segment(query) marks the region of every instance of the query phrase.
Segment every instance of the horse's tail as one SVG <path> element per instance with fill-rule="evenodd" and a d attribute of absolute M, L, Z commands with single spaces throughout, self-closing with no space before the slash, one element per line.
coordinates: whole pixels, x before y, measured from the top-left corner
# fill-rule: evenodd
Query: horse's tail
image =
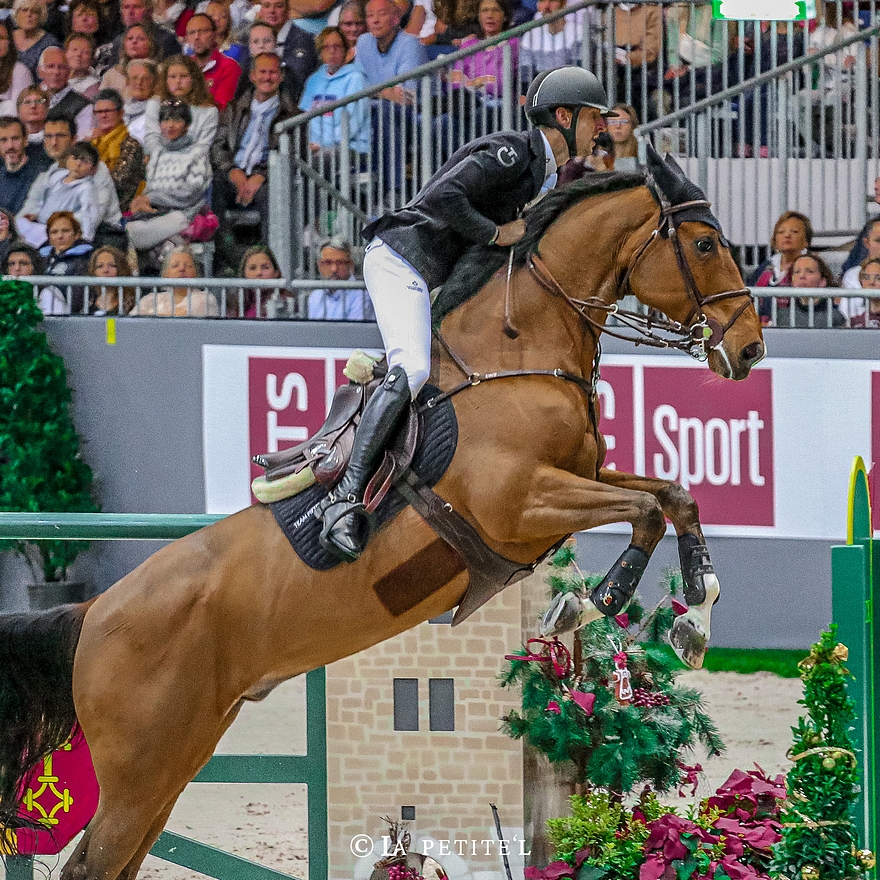
<path fill-rule="evenodd" d="M 23 782 L 40 760 L 62 745 L 69 738 L 77 720 L 73 699 L 72 682 L 73 662 L 87 604 L 67 605 L 40 612 L 0 615 L 0 845 L 14 843 L 14 835 L 8 833 L 30 824 L 18 815 Z"/>

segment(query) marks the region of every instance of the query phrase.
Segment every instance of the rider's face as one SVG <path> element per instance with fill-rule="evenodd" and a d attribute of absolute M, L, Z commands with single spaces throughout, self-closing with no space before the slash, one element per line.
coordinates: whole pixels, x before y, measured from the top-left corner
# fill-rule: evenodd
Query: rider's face
<path fill-rule="evenodd" d="M 583 107 L 578 115 L 576 140 L 577 156 L 586 157 L 591 156 L 595 143 L 595 139 L 598 134 L 607 130 L 607 122 L 598 109 L 590 107 Z"/>

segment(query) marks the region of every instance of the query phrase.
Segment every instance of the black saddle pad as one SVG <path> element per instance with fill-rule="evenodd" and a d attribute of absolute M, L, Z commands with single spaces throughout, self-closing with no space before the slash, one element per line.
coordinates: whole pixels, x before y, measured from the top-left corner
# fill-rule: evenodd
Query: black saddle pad
<path fill-rule="evenodd" d="M 323 523 L 312 514 L 329 491 L 318 483 L 292 497 L 269 505 L 277 522 L 297 554 L 310 567 L 317 570 L 329 570 L 342 562 L 338 556 L 324 549 L 317 540 Z M 457 445 L 457 421 L 451 399 L 446 399 L 435 407 L 423 410 L 420 416 L 419 438 L 411 468 L 426 485 L 433 486 L 440 480 L 451 462 Z M 391 489 L 374 513 L 374 531 L 382 528 L 406 506 L 406 502 L 396 490 Z M 440 392 L 436 387 L 427 384 L 418 395 L 417 402 L 420 406 Z"/>

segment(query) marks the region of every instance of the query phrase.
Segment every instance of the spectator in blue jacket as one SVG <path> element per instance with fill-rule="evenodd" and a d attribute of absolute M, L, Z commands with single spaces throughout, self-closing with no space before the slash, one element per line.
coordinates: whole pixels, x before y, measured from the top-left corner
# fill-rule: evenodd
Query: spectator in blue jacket
<path fill-rule="evenodd" d="M 413 70 L 426 62 L 425 48 L 418 38 L 404 32 L 400 25 L 400 11 L 392 0 L 370 0 L 366 6 L 368 31 L 357 40 L 356 60 L 364 69 L 367 86 L 378 85 Z M 371 105 L 373 171 L 380 172 L 379 185 L 386 192 L 403 190 L 404 170 L 410 139 L 416 127 L 416 116 L 413 110 L 417 85 L 415 79 L 409 79 L 400 84 L 383 88 Z M 388 142 L 393 131 L 398 139 L 396 143 Z"/>
<path fill-rule="evenodd" d="M 307 79 L 300 103 L 300 109 L 307 111 L 344 98 L 365 89 L 366 80 L 362 69 L 358 63 L 345 63 L 349 46 L 348 42 L 340 28 L 331 26 L 324 29 L 316 38 L 316 46 L 323 65 Z M 328 151 L 335 152 L 342 142 L 342 117 L 344 112 L 348 113 L 349 142 L 351 150 L 362 154 L 368 152 L 370 140 L 369 103 L 364 99 L 350 105 L 345 111 L 341 108 L 312 119 L 309 128 L 310 152 L 316 157 Z"/>

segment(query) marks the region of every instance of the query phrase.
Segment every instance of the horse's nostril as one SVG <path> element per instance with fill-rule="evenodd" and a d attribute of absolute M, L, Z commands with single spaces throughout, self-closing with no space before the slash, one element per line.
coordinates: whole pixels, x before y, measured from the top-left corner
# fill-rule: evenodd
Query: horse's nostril
<path fill-rule="evenodd" d="M 760 341 L 756 341 L 744 347 L 741 352 L 741 356 L 742 362 L 750 366 L 758 362 L 764 355 L 764 346 Z"/>

